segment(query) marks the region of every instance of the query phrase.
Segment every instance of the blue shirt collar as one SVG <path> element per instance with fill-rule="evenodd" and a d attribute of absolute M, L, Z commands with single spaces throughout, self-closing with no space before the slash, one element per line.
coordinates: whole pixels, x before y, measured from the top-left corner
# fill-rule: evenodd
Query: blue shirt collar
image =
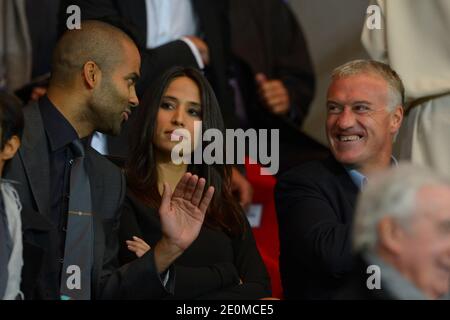
<path fill-rule="evenodd" d="M 357 170 L 349 166 L 344 166 L 345 169 L 349 175 L 354 184 L 358 187 L 359 190 L 362 190 L 367 182 L 368 181 L 367 177 Z M 391 156 L 391 166 L 398 166 L 398 162 L 396 158 L 393 156 Z"/>

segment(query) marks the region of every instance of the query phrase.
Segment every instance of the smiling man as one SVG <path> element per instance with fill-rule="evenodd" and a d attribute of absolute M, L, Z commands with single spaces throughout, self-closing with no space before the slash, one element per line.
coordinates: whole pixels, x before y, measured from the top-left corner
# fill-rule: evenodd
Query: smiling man
<path fill-rule="evenodd" d="M 310 162 L 290 170 L 280 178 L 275 190 L 280 239 L 280 268 L 285 297 L 289 299 L 327 299 L 332 297 L 335 292 L 342 284 L 346 276 L 352 269 L 351 240 L 350 236 L 356 196 L 373 175 L 388 168 L 396 160 L 392 158 L 392 144 L 403 118 L 403 104 L 404 90 L 400 78 L 389 66 L 379 62 L 366 60 L 354 60 L 334 69 L 327 97 L 327 114 L 326 129 L 330 147 L 333 156 L 323 161 Z"/>

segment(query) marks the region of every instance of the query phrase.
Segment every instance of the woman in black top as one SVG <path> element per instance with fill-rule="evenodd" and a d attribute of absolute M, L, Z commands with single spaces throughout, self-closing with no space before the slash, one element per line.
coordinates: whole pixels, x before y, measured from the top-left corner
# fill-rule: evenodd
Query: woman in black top
<path fill-rule="evenodd" d="M 184 154 L 180 153 L 184 159 L 194 160 L 194 148 L 201 148 L 202 152 L 206 146 L 205 142 L 194 143 L 194 125 L 200 126 L 204 132 L 211 128 L 218 129 L 225 138 L 223 121 L 216 98 L 208 82 L 200 72 L 192 68 L 175 67 L 166 72 L 145 95 L 138 112 L 137 121 L 131 143 L 131 156 L 128 160 L 126 168 L 128 190 L 120 227 L 121 263 L 126 263 L 142 255 L 161 238 L 161 227 L 157 210 L 159 206 L 164 182 L 168 183 L 173 189 L 183 174 L 187 171 L 206 179 L 206 184 L 215 187 L 215 193 L 208 209 L 202 229 L 198 237 L 192 244 L 176 261 L 175 299 L 257 299 L 270 296 L 270 280 L 255 243 L 250 227 L 243 211 L 232 195 L 229 187 L 230 183 L 231 166 L 222 164 L 176 164 L 172 159 L 172 152 L 175 146 L 179 147 L 184 143 Z M 224 143 L 220 151 L 225 158 L 225 148 Z M 180 132 L 175 129 L 186 129 Z"/>

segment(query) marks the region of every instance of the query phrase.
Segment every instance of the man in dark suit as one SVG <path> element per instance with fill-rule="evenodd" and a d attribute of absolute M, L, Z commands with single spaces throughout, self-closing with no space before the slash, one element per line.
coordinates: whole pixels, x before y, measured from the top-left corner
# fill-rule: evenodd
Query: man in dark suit
<path fill-rule="evenodd" d="M 326 132 L 333 156 L 325 160 L 308 163 L 295 168 L 285 173 L 278 182 L 275 192 L 280 238 L 280 265 L 283 287 L 286 298 L 295 299 L 329 299 L 342 284 L 344 277 L 352 268 L 350 233 L 357 193 L 374 174 L 389 167 L 393 160 L 391 155 L 393 139 L 402 122 L 403 114 L 403 86 L 397 74 L 386 65 L 375 61 L 356 60 L 339 67 L 333 72 L 331 85 L 328 90 Z"/>
<path fill-rule="evenodd" d="M 334 299 L 365 299 L 369 300 L 380 299 L 413 300 L 436 299 L 450 299 L 450 182 L 447 178 L 441 177 L 427 168 L 402 163 L 397 167 L 385 172 L 371 181 L 360 195 L 355 215 L 352 233 L 354 252 L 358 254 L 358 263 L 348 281 L 336 295 Z"/>
<path fill-rule="evenodd" d="M 280 129 L 280 173 L 291 167 L 307 160 L 309 156 L 318 158 L 322 154 L 327 155 L 327 149 L 306 136 L 300 130 L 302 124 L 308 113 L 309 106 L 314 96 L 315 78 L 307 44 L 300 27 L 289 7 L 283 0 L 268 0 L 264 1 L 252 0 L 243 1 L 237 0 L 229 0 L 229 7 L 231 38 L 231 45 L 233 56 L 233 79 L 237 84 L 235 97 L 242 96 L 242 101 L 236 98 L 237 117 L 240 121 L 240 126 L 261 129 Z"/>
<path fill-rule="evenodd" d="M 185 176 L 171 198 L 171 191 L 167 189 L 160 210 L 165 237 L 148 255 L 118 269 L 117 253 L 119 245 L 117 235 L 121 207 L 125 192 L 125 181 L 121 171 L 89 146 L 89 137 L 94 130 L 112 134 L 118 134 L 132 107 L 138 104 L 135 88 L 136 81 L 139 76 L 140 60 L 139 52 L 133 41 L 119 29 L 97 21 L 85 21 L 81 29 L 66 32 L 57 44 L 52 61 L 52 75 L 47 95 L 38 102 L 24 108 L 25 124 L 22 146 L 18 154 L 5 169 L 5 176 L 20 183 L 17 187 L 23 206 L 22 212 L 24 247 L 24 264 L 22 280 L 22 290 L 26 299 L 66 299 L 72 296 L 61 292 L 74 292 L 84 299 L 107 298 L 111 299 L 122 298 L 147 299 L 158 298 L 173 291 L 173 270 L 167 271 L 172 263 L 190 244 L 198 234 L 213 190 L 209 189 L 201 202 L 197 201 L 202 193 L 204 185 L 196 176 Z M 70 274 L 69 270 L 74 270 L 78 278 L 64 277 Z M 83 188 L 72 188 L 79 181 L 84 181 Z M 79 260 L 82 267 L 77 274 L 75 268 Z M 67 259 L 77 262 L 66 267 Z M 73 209 L 75 205 L 88 209 Z M 81 158 L 81 165 L 74 168 Z M 90 240 L 74 241 L 80 238 Z M 75 242 L 73 248 L 67 245 Z"/>

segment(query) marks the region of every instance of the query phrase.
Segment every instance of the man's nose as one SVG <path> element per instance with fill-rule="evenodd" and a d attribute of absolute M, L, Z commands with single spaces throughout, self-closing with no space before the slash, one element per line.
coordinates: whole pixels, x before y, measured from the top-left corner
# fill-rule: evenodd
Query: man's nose
<path fill-rule="evenodd" d="M 340 113 L 336 124 L 339 128 L 344 130 L 353 127 L 355 123 L 355 116 L 351 108 L 349 107 L 344 107 L 343 111 Z"/>
<path fill-rule="evenodd" d="M 129 102 L 128 100 L 130 106 L 133 107 L 137 107 L 139 104 L 139 100 L 137 96 L 135 88 L 133 88 L 129 98 Z"/>

